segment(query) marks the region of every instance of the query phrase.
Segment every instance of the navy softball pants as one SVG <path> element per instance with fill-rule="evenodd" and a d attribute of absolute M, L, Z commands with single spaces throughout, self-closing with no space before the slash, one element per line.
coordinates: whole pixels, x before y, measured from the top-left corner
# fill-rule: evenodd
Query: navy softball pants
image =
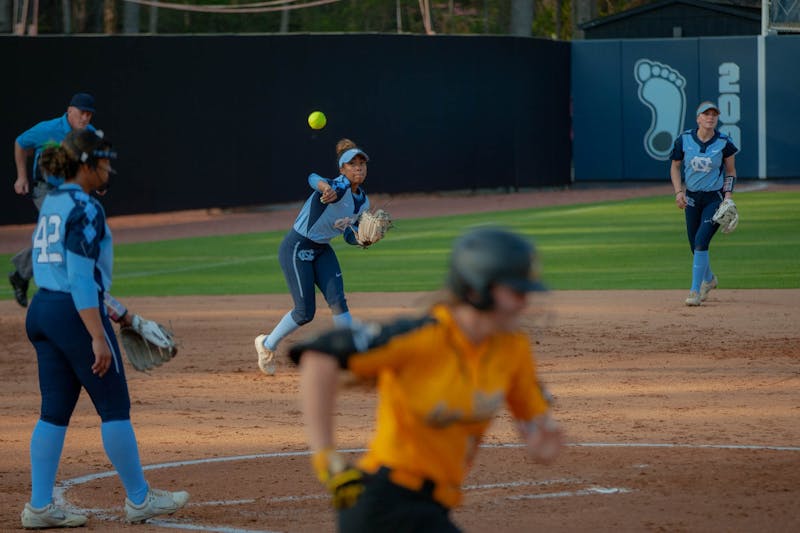
<path fill-rule="evenodd" d="M 685 209 L 685 219 L 688 239 L 692 253 L 696 251 L 708 251 L 711 240 L 720 226 L 711 220 L 723 199 L 722 191 L 686 191 L 687 205 Z"/>
<path fill-rule="evenodd" d="M 94 361 L 91 338 L 76 309 L 69 293 L 39 289 L 29 307 L 26 320 L 26 329 L 28 337 L 36 349 L 41 397 L 41 420 L 60 426 L 67 426 L 79 397 L 81 389 L 85 388 L 98 414 L 104 422 L 130 419 L 130 399 L 119 346 L 109 319 L 103 314 L 103 323 L 113 358 L 111 367 L 102 378 L 92 373 L 91 367 Z"/>
<path fill-rule="evenodd" d="M 336 255 L 331 245 L 317 243 L 306 238 L 292 229 L 286 236 L 279 247 L 279 261 L 294 303 L 292 318 L 300 326 L 313 320 L 316 311 L 315 286 L 319 287 L 334 316 L 348 311 L 341 269 Z"/>

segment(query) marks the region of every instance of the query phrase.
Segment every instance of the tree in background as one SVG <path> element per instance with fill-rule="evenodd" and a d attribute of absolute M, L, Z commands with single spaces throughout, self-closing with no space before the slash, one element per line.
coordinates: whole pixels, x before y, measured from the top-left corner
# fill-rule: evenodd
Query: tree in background
<path fill-rule="evenodd" d="M 615 13 L 653 0 L 338 0 L 322 5 L 313 0 L 290 0 L 290 5 L 252 0 L 151 0 L 162 5 L 142 5 L 126 0 L 39 0 L 38 34 L 81 33 L 168 33 L 274 33 L 361 32 L 417 34 L 479 34 L 532 36 L 555 39 L 570 39 L 576 36 L 576 25 L 592 18 Z M 16 15 L 25 0 L 0 0 L 0 11 L 5 6 L 10 22 L 12 6 Z M 245 7 L 254 10 L 260 6 L 261 12 L 232 12 Z M 0 30 L 11 33 L 14 24 L 6 24 Z"/>

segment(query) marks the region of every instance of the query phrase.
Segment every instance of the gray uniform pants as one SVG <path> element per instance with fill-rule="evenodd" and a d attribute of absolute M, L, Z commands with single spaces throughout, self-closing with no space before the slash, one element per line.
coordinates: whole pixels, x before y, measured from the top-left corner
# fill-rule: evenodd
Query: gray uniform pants
<path fill-rule="evenodd" d="M 29 280 L 33 277 L 32 258 L 32 247 L 28 246 L 20 251 L 11 258 L 11 260 L 18 274 L 25 280 Z M 38 212 L 48 192 L 55 187 L 46 182 L 38 181 L 32 191 L 32 199 Z"/>

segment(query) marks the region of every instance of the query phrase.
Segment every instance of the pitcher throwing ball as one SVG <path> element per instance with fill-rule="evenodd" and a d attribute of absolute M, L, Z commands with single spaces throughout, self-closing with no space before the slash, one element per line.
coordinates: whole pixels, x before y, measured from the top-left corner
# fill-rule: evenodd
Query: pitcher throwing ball
<path fill-rule="evenodd" d="M 334 238 L 342 234 L 348 244 L 359 245 L 357 226 L 360 215 L 369 209 L 369 200 L 362 186 L 366 178 L 369 156 L 350 139 L 342 139 L 336 145 L 337 161 L 340 175 L 333 179 L 326 179 L 312 172 L 307 180 L 314 192 L 308 198 L 297 217 L 293 226 L 282 242 L 279 249 L 279 262 L 293 300 L 294 308 L 286 314 L 270 333 L 258 335 L 255 340 L 259 368 L 267 375 L 273 375 L 276 369 L 275 356 L 278 346 L 282 339 L 314 318 L 316 310 L 315 287 L 319 287 L 333 315 L 335 325 L 346 326 L 352 322 L 345 296 L 342 274 L 336 253 L 329 243 Z"/>

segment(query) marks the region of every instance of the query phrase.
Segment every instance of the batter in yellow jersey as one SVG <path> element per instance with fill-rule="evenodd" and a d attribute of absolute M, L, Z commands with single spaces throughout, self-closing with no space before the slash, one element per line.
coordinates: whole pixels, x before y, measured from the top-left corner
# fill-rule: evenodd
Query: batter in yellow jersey
<path fill-rule="evenodd" d="M 532 245 L 517 235 L 500 229 L 486 228 L 468 233 L 455 244 L 448 283 L 453 300 L 434 306 L 425 316 L 383 325 L 363 325 L 331 331 L 292 348 L 291 357 L 301 365 L 301 392 L 316 474 L 332 493 L 340 531 L 459 531 L 449 518 L 449 510 L 461 502 L 461 487 L 480 441 L 497 411 L 506 405 L 523 430 L 532 457 L 546 462 L 555 458 L 562 444 L 562 432 L 550 418 L 548 404 L 537 379 L 529 338 L 518 330 L 520 317 L 527 304 L 527 292 L 541 289 Z M 345 368 L 360 377 L 377 377 L 379 397 L 376 434 L 356 468 L 347 464 L 333 448 L 333 412 L 338 368 Z"/>

